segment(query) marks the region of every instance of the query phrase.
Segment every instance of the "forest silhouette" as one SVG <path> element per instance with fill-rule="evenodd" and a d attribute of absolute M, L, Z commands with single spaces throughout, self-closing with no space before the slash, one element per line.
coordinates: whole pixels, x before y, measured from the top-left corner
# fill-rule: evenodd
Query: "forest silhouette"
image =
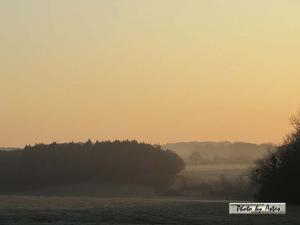
<path fill-rule="evenodd" d="M 119 183 L 143 185 L 156 188 L 167 188 L 176 176 L 185 166 L 183 160 L 175 153 L 169 150 L 162 150 L 160 146 L 153 145 L 142 143 L 135 141 L 118 141 L 92 142 L 90 140 L 84 143 L 67 143 L 37 144 L 33 146 L 27 145 L 24 149 L 9 151 L 0 151 L 0 191 L 9 191 L 32 190 L 43 187 L 58 185 L 65 185 L 86 182 L 115 182 Z"/>
<path fill-rule="evenodd" d="M 291 134 L 287 136 L 283 144 L 270 151 L 262 158 L 257 160 L 254 168 L 252 168 L 250 175 L 251 179 L 256 186 L 257 190 L 256 191 L 255 198 L 260 201 L 279 201 L 300 204 L 300 193 L 299 195 L 300 185 L 299 179 L 300 171 L 300 112 L 298 117 L 294 115 L 291 120 L 294 130 Z"/>

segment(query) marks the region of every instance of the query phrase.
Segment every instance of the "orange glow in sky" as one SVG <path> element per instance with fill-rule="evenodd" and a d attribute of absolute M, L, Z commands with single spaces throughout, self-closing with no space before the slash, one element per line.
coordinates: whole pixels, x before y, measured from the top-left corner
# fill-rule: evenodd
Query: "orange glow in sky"
<path fill-rule="evenodd" d="M 119 139 L 136 139 L 140 141 L 163 144 L 169 142 L 197 140 L 218 140 L 279 143 L 290 130 L 289 117 L 299 109 L 300 83 L 300 1 L 253 0 L 249 1 L 231 0 L 184 0 L 147 1 L 143 0 L 85 0 L 50 0 L 46 1 L 34 0 L 2 0 L 0 7 L 0 146 L 22 146 L 26 144 L 73 141 Z"/>

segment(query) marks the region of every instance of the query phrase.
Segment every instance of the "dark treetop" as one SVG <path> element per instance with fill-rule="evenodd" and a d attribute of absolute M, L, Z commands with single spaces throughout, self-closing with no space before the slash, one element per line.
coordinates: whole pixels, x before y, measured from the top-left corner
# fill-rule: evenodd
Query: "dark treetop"
<path fill-rule="evenodd" d="M 44 144 L 38 144 L 34 146 L 26 146 L 23 150 L 5 151 L 0 151 L 0 190 L 5 190 L 14 191 L 31 189 L 53 185 L 95 181 L 96 182 L 119 182 L 133 184 L 138 184 L 156 187 L 165 187 L 169 185 L 175 177 L 184 167 L 184 162 L 178 155 L 168 150 L 162 150 L 160 146 L 155 146 L 134 141 L 109 141 L 92 143 L 90 140 L 85 143 L 67 143 L 61 144 L 53 143 L 48 145 Z"/>

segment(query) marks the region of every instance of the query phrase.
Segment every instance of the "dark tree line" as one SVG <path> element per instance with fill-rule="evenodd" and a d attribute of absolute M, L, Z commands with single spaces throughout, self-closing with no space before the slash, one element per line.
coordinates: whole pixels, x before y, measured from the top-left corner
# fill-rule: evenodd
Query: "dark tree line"
<path fill-rule="evenodd" d="M 133 184 L 138 184 L 156 187 L 165 187 L 171 184 L 177 173 L 184 168 L 184 162 L 178 155 L 168 150 L 162 150 L 160 146 L 155 146 L 134 141 L 109 141 L 92 143 L 90 140 L 85 143 L 67 143 L 61 144 L 53 143 L 48 145 L 44 144 L 38 144 L 34 146 L 26 146 L 23 150 L 5 151 L 0 151 L 0 190 L 14 191 L 31 189 L 56 185 L 95 181 L 96 182 L 119 182 Z"/>
<path fill-rule="evenodd" d="M 278 146 L 274 150 L 269 152 L 264 158 L 260 159 L 256 162 L 256 166 L 252 169 L 251 174 L 252 181 L 257 185 L 257 189 L 256 198 L 261 201 L 277 201 L 295 203 L 300 203 L 300 116 L 298 117 L 293 117 L 291 121 L 294 128 L 295 128 L 294 132 L 287 137 L 282 145 Z"/>

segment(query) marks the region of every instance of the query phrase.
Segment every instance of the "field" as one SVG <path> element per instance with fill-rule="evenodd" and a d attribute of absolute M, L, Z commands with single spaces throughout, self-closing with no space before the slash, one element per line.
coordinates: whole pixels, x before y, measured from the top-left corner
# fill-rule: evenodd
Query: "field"
<path fill-rule="evenodd" d="M 177 189 L 181 195 L 192 197 L 194 199 L 208 199 L 219 200 L 230 199 L 251 200 L 253 195 L 253 187 L 250 185 L 248 177 L 250 164 L 207 164 L 206 165 L 188 166 L 179 174 L 179 178 L 176 184 L 175 189 Z"/>
<path fill-rule="evenodd" d="M 224 177 L 230 179 L 234 179 L 239 177 L 240 176 L 247 176 L 247 171 L 251 165 L 247 164 L 203 164 L 205 165 L 187 166 L 186 169 L 182 171 L 180 175 L 181 175 L 187 178 L 192 182 L 196 182 L 197 183 L 199 182 L 214 181 L 218 180 L 220 177 Z"/>
<path fill-rule="evenodd" d="M 18 196 L 0 196 L 0 224 L 6 225 L 79 225 L 83 224 L 87 225 L 98 224 L 104 225 L 137 224 L 143 225 L 158 224 L 198 225 L 202 224 L 207 225 L 218 224 L 259 225 L 272 224 L 285 225 L 300 224 L 300 207 L 296 206 L 287 206 L 288 215 L 284 215 L 262 216 L 263 215 L 237 216 L 228 215 L 228 202 L 224 201 L 211 201 L 191 200 L 176 198 L 155 199 L 127 198 L 96 198 L 74 197 L 40 197 Z"/>
<path fill-rule="evenodd" d="M 183 192 L 176 196 L 170 197 L 163 197 L 143 189 L 126 188 L 121 186 L 114 187 L 110 186 L 103 186 L 97 191 L 89 186 L 85 189 L 80 186 L 73 186 L 63 191 L 53 189 L 44 191 L 40 193 L 28 193 L 25 195 L 0 195 L 0 225 L 97 225 L 95 224 L 104 225 L 136 224 L 143 225 L 157 224 L 190 225 L 210 225 L 214 224 L 233 225 L 263 225 L 268 224 L 289 225 L 300 224 L 300 206 L 287 205 L 287 215 L 237 215 L 228 215 L 228 203 L 231 201 L 236 201 L 235 198 L 228 200 L 203 200 L 206 199 L 222 199 L 222 196 L 211 196 L 214 198 L 206 198 L 202 195 L 201 185 L 196 185 L 205 182 L 216 185 L 219 179 L 223 176 L 232 181 L 240 176 L 247 176 L 247 169 L 250 165 L 204 165 L 188 167 L 179 175 L 187 179 L 190 185 L 197 187 L 188 193 Z M 85 192 L 79 197 L 79 192 Z M 86 194 L 91 197 L 83 197 Z M 78 195 L 74 198 L 70 195 Z"/>

